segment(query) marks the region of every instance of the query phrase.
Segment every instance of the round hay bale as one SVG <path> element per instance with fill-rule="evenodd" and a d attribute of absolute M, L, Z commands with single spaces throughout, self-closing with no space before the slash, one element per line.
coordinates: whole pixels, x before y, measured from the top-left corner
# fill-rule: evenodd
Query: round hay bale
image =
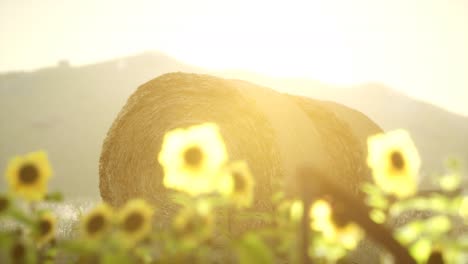
<path fill-rule="evenodd" d="M 310 118 L 311 122 L 314 122 L 318 130 L 322 142 L 326 142 L 324 146 L 328 161 L 333 166 L 326 172 L 344 186 L 353 186 L 355 193 L 360 193 L 358 189 L 360 182 L 371 180 L 371 172 L 366 163 L 367 153 L 367 137 L 383 131 L 378 126 L 362 113 L 342 105 L 336 103 L 311 99 L 306 97 L 296 96 L 290 96 Z"/>
<path fill-rule="evenodd" d="M 207 122 L 214 122 L 218 124 L 231 160 L 242 159 L 247 161 L 256 180 L 255 203 L 257 208 L 270 209 L 270 196 L 275 190 L 286 188 L 290 194 L 296 192 L 295 175 L 298 167 L 308 164 L 327 172 L 350 190 L 356 191 L 357 187 L 367 176 L 365 154 L 362 143 L 367 134 L 356 128 L 356 124 L 345 122 L 346 115 L 360 119 L 362 124 L 369 123 L 369 127 L 378 127 L 358 112 L 347 111 L 345 107 L 333 106 L 325 102 L 285 95 L 268 88 L 237 80 L 228 80 L 205 75 L 178 73 L 169 73 L 154 79 L 140 86 L 127 102 L 112 125 L 103 146 L 100 162 L 100 190 L 102 199 L 117 207 L 132 197 L 142 197 L 154 203 L 159 207 L 172 207 L 167 202 L 167 191 L 162 184 L 162 170 L 156 158 L 160 150 L 164 134 L 172 129 Z"/>

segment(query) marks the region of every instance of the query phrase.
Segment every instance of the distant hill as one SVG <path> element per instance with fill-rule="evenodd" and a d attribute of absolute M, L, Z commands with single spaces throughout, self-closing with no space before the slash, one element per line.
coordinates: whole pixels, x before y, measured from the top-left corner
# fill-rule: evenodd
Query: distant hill
<path fill-rule="evenodd" d="M 168 72 L 177 71 L 194 72 L 197 68 L 186 65 L 159 53 L 146 53 L 141 55 L 114 60 L 82 67 L 73 67 L 59 66 L 28 73 L 12 73 L 0 75 L 0 168 L 5 168 L 8 160 L 11 156 L 39 149 L 46 149 L 55 171 L 55 176 L 52 181 L 52 188 L 64 189 L 68 196 L 98 196 L 98 163 L 103 140 L 114 119 L 130 95 L 138 86 L 155 77 Z"/>
<path fill-rule="evenodd" d="M 406 128 L 411 132 L 423 156 L 424 171 L 441 171 L 443 158 L 450 156 L 456 156 L 466 163 L 468 159 L 468 143 L 465 139 L 468 134 L 468 118 L 453 114 L 429 104 L 416 101 L 379 84 L 369 84 L 348 88 L 333 87 L 315 81 L 299 79 L 276 79 L 245 72 L 229 72 L 215 73 L 179 62 L 163 54 L 157 53 L 146 53 L 136 56 L 128 57 L 81 67 L 74 67 L 62 62 L 55 67 L 43 69 L 33 72 L 0 73 L 0 168 L 4 169 L 10 157 L 39 149 L 47 150 L 55 171 L 55 176 L 52 181 L 52 189 L 63 189 L 68 196 L 98 196 L 98 162 L 103 139 L 117 114 L 129 96 L 139 85 L 162 74 L 175 71 L 206 73 L 227 77 L 242 79 L 274 88 L 280 91 L 339 102 L 365 113 L 385 129 Z"/>

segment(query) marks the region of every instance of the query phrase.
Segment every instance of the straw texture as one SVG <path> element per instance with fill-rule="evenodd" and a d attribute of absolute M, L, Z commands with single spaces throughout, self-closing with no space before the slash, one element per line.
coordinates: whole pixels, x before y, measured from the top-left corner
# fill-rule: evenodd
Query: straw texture
<path fill-rule="evenodd" d="M 154 203 L 159 207 L 170 209 L 167 199 L 168 192 L 162 185 L 162 170 L 157 160 L 164 134 L 171 129 L 207 122 L 214 122 L 218 124 L 227 146 L 230 160 L 242 159 L 248 162 L 256 179 L 255 202 L 257 208 L 270 209 L 269 198 L 275 190 L 286 189 L 289 194 L 294 195 L 296 189 L 294 177 L 299 166 L 307 164 L 327 172 L 351 191 L 357 192 L 357 186 L 364 180 L 369 178 L 366 162 L 366 150 L 365 141 L 368 135 L 381 131 L 379 127 L 361 113 L 338 104 L 278 93 L 274 90 L 238 80 L 229 80 L 206 75 L 179 73 L 169 73 L 154 79 L 140 86 L 128 100 L 111 127 L 104 142 L 100 162 L 100 188 L 102 199 L 117 207 L 132 197 L 142 197 Z"/>

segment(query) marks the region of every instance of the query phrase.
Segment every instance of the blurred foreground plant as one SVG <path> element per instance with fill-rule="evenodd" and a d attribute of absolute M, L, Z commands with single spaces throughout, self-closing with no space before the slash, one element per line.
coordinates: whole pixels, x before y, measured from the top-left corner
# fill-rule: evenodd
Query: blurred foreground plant
<path fill-rule="evenodd" d="M 230 263 L 333 263 L 346 259 L 347 255 L 356 249 L 363 238 L 372 237 L 389 250 L 381 256 L 387 262 L 389 252 L 395 255 L 396 261 L 404 259 L 411 263 L 468 263 L 468 237 L 462 230 L 468 219 L 468 197 L 461 194 L 461 175 L 454 165 L 438 180 L 440 191 L 428 193 L 418 192 L 420 157 L 408 133 L 400 130 L 370 137 L 368 162 L 375 184 L 367 183 L 361 187 L 366 199 L 362 201 L 342 191 L 339 186 L 326 177 L 306 177 L 317 181 L 303 183 L 304 193 L 298 197 L 287 197 L 282 191 L 271 195 L 272 211 L 263 211 L 253 208 L 255 179 L 245 161 L 230 161 L 218 127 L 214 124 L 208 123 L 167 132 L 157 159 L 164 171 L 163 185 L 172 191 L 170 196 L 176 207 L 174 212 L 168 213 L 136 197 L 119 208 L 114 208 L 105 203 L 100 203 L 81 216 L 74 235 L 65 239 L 57 236 L 57 227 L 61 217 L 44 208 L 43 202 L 61 202 L 61 193 L 47 193 L 47 182 L 53 173 L 45 152 L 41 151 L 14 158 L 8 165 L 5 174 L 10 192 L 0 195 L 0 263 Z M 409 212 L 421 216 L 400 221 Z M 170 225 L 162 224 L 161 218 L 170 218 Z"/>

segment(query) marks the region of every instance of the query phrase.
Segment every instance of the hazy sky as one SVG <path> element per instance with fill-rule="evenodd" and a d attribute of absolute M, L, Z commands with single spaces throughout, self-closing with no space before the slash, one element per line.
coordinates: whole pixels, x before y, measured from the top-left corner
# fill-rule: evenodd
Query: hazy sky
<path fill-rule="evenodd" d="M 0 71 L 29 70 L 55 64 L 59 59 L 69 59 L 73 65 L 86 64 L 148 50 L 158 50 L 188 63 L 214 69 L 229 68 L 240 68 L 276 76 L 290 76 L 305 77 L 335 84 L 351 84 L 369 81 L 378 81 L 408 94 L 443 106 L 453 111 L 468 115 L 468 0 L 342 0 L 266 1 L 238 0 L 232 1 L 210 0 L 123 1 L 115 0 L 0 0 Z"/>

